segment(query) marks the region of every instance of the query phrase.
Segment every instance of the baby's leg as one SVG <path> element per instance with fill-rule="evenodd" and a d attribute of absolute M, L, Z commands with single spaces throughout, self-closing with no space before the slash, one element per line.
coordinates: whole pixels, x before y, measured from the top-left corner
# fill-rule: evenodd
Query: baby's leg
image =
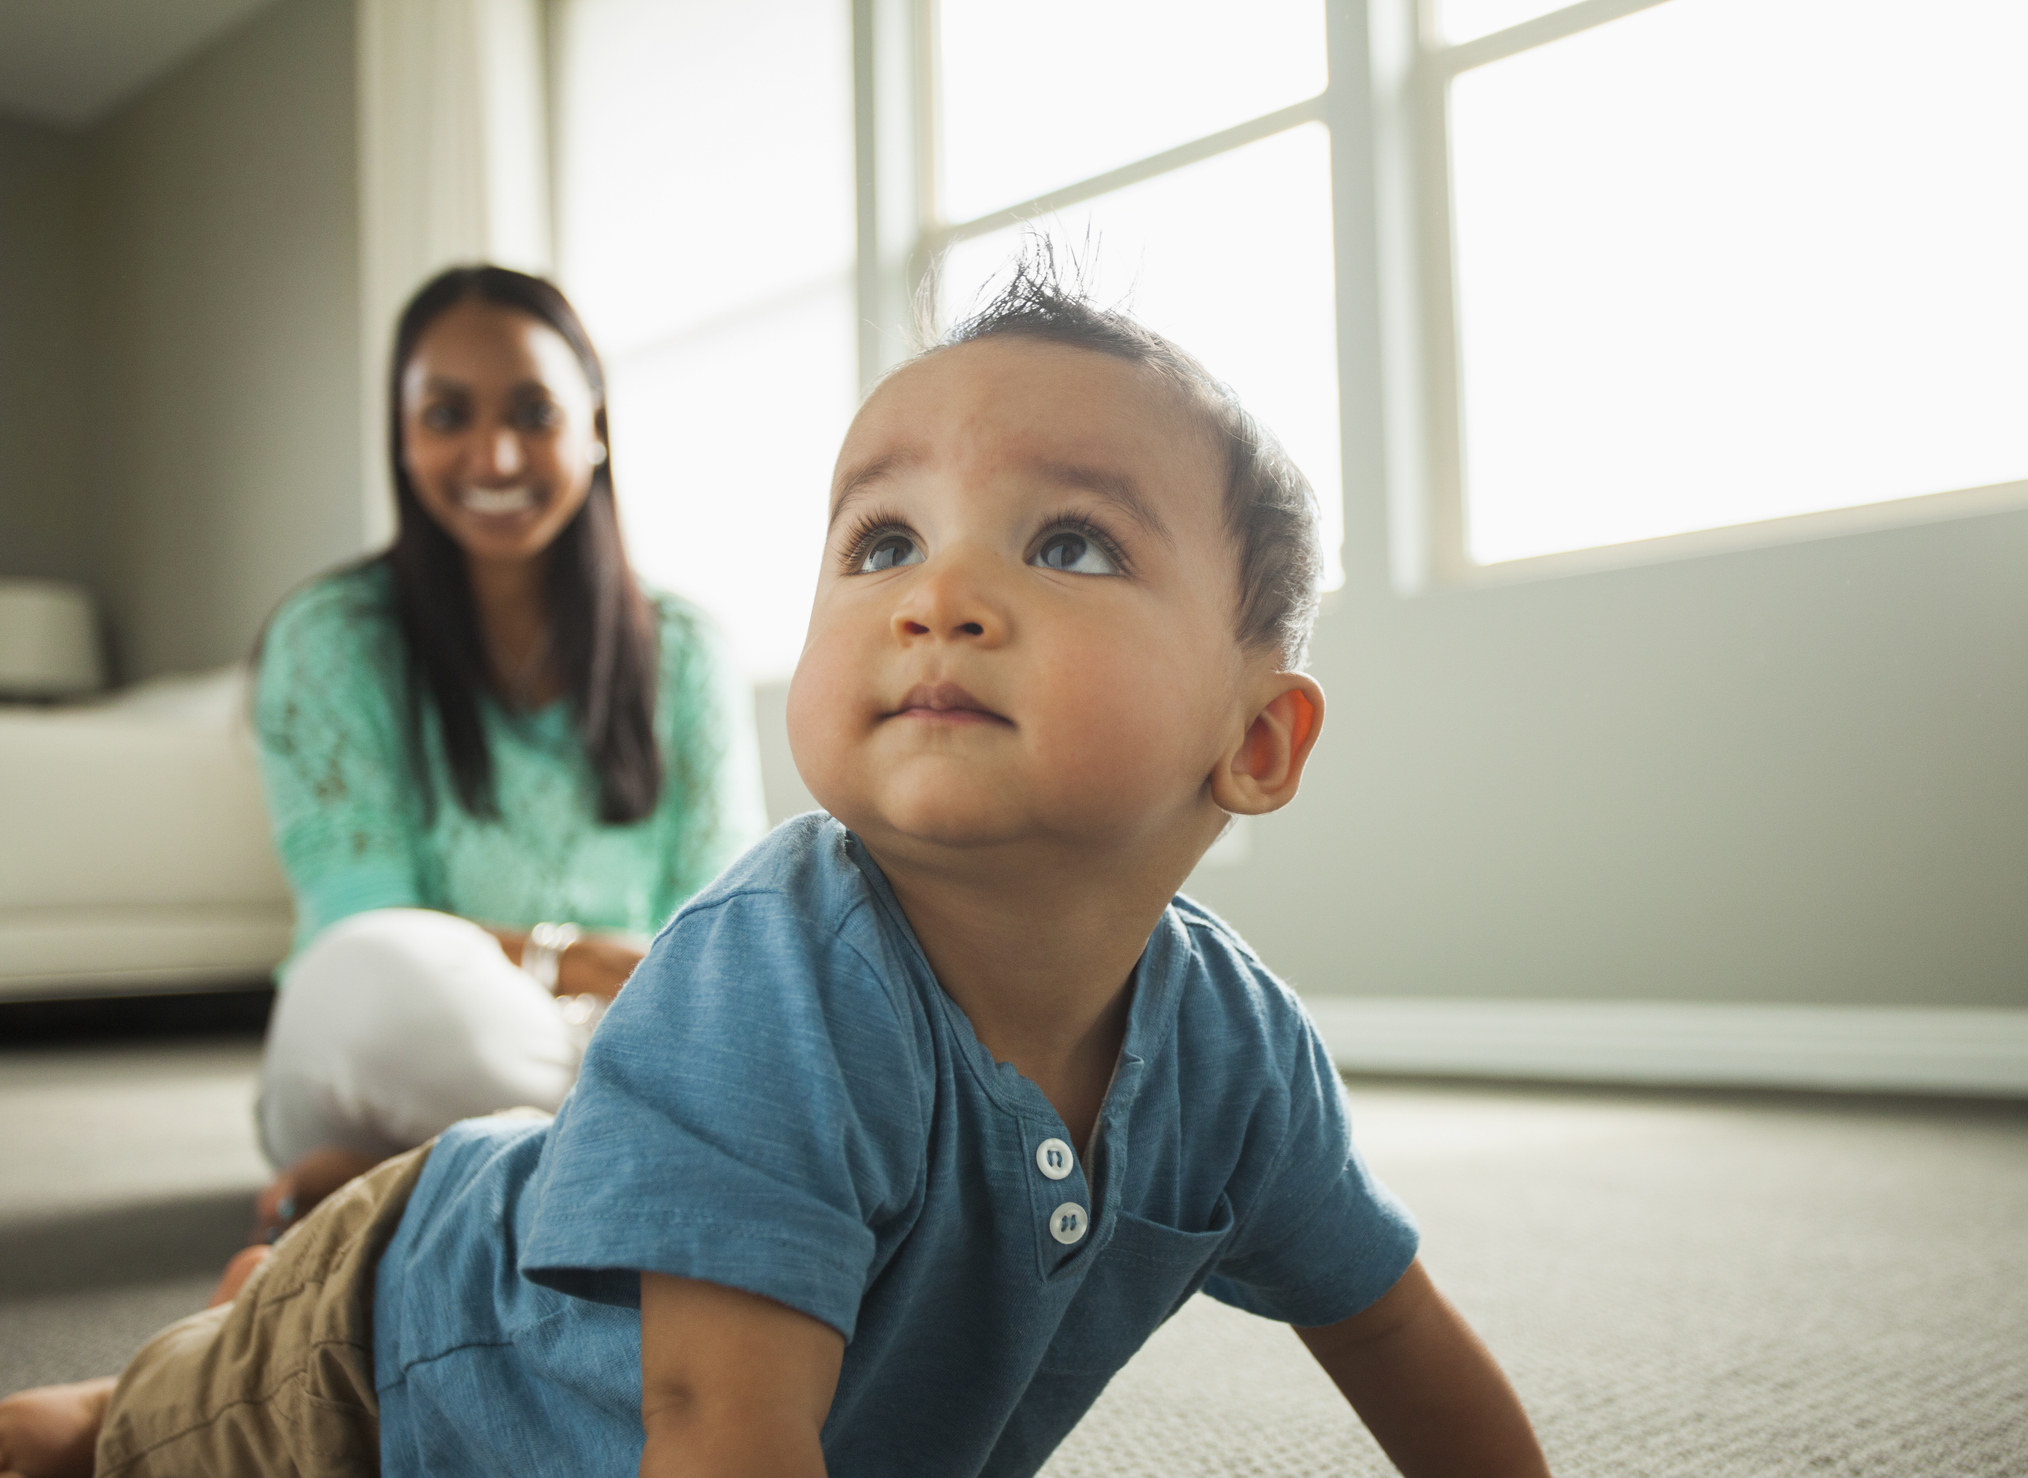
<path fill-rule="evenodd" d="M 377 1259 L 398 1225 L 428 1152 L 419 1150 L 390 1161 L 339 1191 L 271 1250 L 253 1249 L 236 1259 L 219 1291 L 231 1299 L 169 1327 L 136 1354 L 110 1395 L 98 1436 L 95 1471 L 103 1478 L 187 1478 L 204 1473 L 367 1475 L 377 1470 L 378 1411 L 372 1378 L 371 1315 Z"/>
<path fill-rule="evenodd" d="M 421 1149 L 388 1162 L 332 1198 L 326 1210 L 276 1247 L 249 1247 L 231 1261 L 207 1311 L 171 1326 L 148 1344 L 120 1377 L 29 1390 L 0 1402 L 0 1478 L 91 1478 L 97 1469 L 132 1478 L 179 1478 L 210 1471 L 304 1471 L 300 1457 L 315 1456 L 317 1472 L 366 1474 L 376 1469 L 377 1411 L 371 1376 L 371 1311 L 377 1259 L 398 1223 L 428 1154 Z"/>
<path fill-rule="evenodd" d="M 97 1441 L 116 1379 L 108 1377 L 89 1381 L 34 1389 L 0 1400 L 0 1478 L 91 1478 Z"/>

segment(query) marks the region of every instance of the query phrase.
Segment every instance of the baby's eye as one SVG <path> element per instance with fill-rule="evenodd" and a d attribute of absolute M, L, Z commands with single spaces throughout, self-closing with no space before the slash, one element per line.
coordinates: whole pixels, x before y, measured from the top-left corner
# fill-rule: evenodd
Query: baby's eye
<path fill-rule="evenodd" d="M 536 432 L 549 429 L 557 423 L 560 418 L 559 408 L 547 402 L 529 402 L 517 407 L 514 418 L 518 430 Z"/>
<path fill-rule="evenodd" d="M 434 432 L 443 433 L 453 432 L 461 428 L 465 421 L 464 407 L 454 403 L 446 402 L 438 402 L 425 406 L 418 418 L 426 428 Z"/>
<path fill-rule="evenodd" d="M 1070 530 L 1062 530 L 1049 535 L 1035 552 L 1031 562 L 1048 569 L 1090 575 L 1119 574 L 1119 566 L 1100 545 L 1086 535 Z"/>
<path fill-rule="evenodd" d="M 875 573 L 895 568 L 923 563 L 924 555 L 912 537 L 900 531 L 890 531 L 879 535 L 865 545 L 856 568 L 859 573 Z"/>

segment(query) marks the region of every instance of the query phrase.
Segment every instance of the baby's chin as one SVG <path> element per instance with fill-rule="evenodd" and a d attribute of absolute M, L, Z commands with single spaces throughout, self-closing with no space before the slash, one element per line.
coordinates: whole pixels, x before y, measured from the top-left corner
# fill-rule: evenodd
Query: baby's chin
<path fill-rule="evenodd" d="M 1012 883 L 1024 874 L 1057 877 L 1115 865 L 1136 848 L 1122 846 L 1130 830 L 1084 813 L 1058 816 L 1045 807 L 1024 808 L 1000 797 L 925 796 L 918 793 L 896 803 L 832 812 L 862 839 L 885 868 L 898 863 L 956 878 L 975 865 Z"/>
<path fill-rule="evenodd" d="M 843 787 L 836 793 L 815 792 L 828 811 L 879 851 L 926 858 L 937 854 L 954 861 L 953 853 L 991 853 L 1052 841 L 1066 818 L 1056 815 L 1049 796 L 1030 795 L 1020 776 L 995 767 L 933 761 L 904 765 L 870 783 Z"/>
<path fill-rule="evenodd" d="M 1002 798 L 923 793 L 919 790 L 902 796 L 854 798 L 831 812 L 848 827 L 877 846 L 931 850 L 995 849 L 1032 838 L 1036 829 L 1028 818 L 1013 813 Z"/>

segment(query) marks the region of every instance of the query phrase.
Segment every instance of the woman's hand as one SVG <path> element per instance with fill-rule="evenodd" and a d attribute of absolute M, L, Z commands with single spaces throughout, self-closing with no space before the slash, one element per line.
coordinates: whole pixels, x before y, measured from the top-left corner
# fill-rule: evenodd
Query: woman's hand
<path fill-rule="evenodd" d="M 643 958 L 645 953 L 629 940 L 608 935 L 587 935 L 574 942 L 563 951 L 559 959 L 557 995 L 591 994 L 610 999 L 616 995 Z"/>
<path fill-rule="evenodd" d="M 559 956 L 555 995 L 562 996 L 590 994 L 609 1000 L 616 995 L 644 956 L 644 951 L 628 936 L 608 934 L 585 934 L 566 947 Z M 488 926 L 488 931 L 497 939 L 509 960 L 520 967 L 529 932 Z"/>
<path fill-rule="evenodd" d="M 258 1196 L 251 1242 L 257 1245 L 272 1243 L 310 1212 L 320 1202 L 354 1178 L 369 1171 L 381 1161 L 376 1156 L 334 1146 L 311 1151 L 281 1171 Z"/>

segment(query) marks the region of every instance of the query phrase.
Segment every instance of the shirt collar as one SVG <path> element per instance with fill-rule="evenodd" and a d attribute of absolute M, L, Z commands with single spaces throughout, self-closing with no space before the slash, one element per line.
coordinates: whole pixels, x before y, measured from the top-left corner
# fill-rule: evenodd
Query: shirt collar
<path fill-rule="evenodd" d="M 1191 953 L 1188 931 L 1173 904 L 1162 912 L 1137 962 L 1127 1024 L 1118 1061 L 1095 1130 L 1095 1141 L 1104 1141 L 1125 1121 L 1145 1079 L 1147 1066 L 1168 1047 L 1173 1037 Z M 1006 1111 L 1031 1114 L 1056 1112 L 1040 1089 L 1011 1064 L 996 1061 L 979 1040 L 967 1014 L 940 986 L 886 877 L 858 837 L 834 819 L 846 855 L 862 875 L 890 929 L 899 937 L 903 959 L 949 1022 L 954 1036 L 983 1089 Z"/>

